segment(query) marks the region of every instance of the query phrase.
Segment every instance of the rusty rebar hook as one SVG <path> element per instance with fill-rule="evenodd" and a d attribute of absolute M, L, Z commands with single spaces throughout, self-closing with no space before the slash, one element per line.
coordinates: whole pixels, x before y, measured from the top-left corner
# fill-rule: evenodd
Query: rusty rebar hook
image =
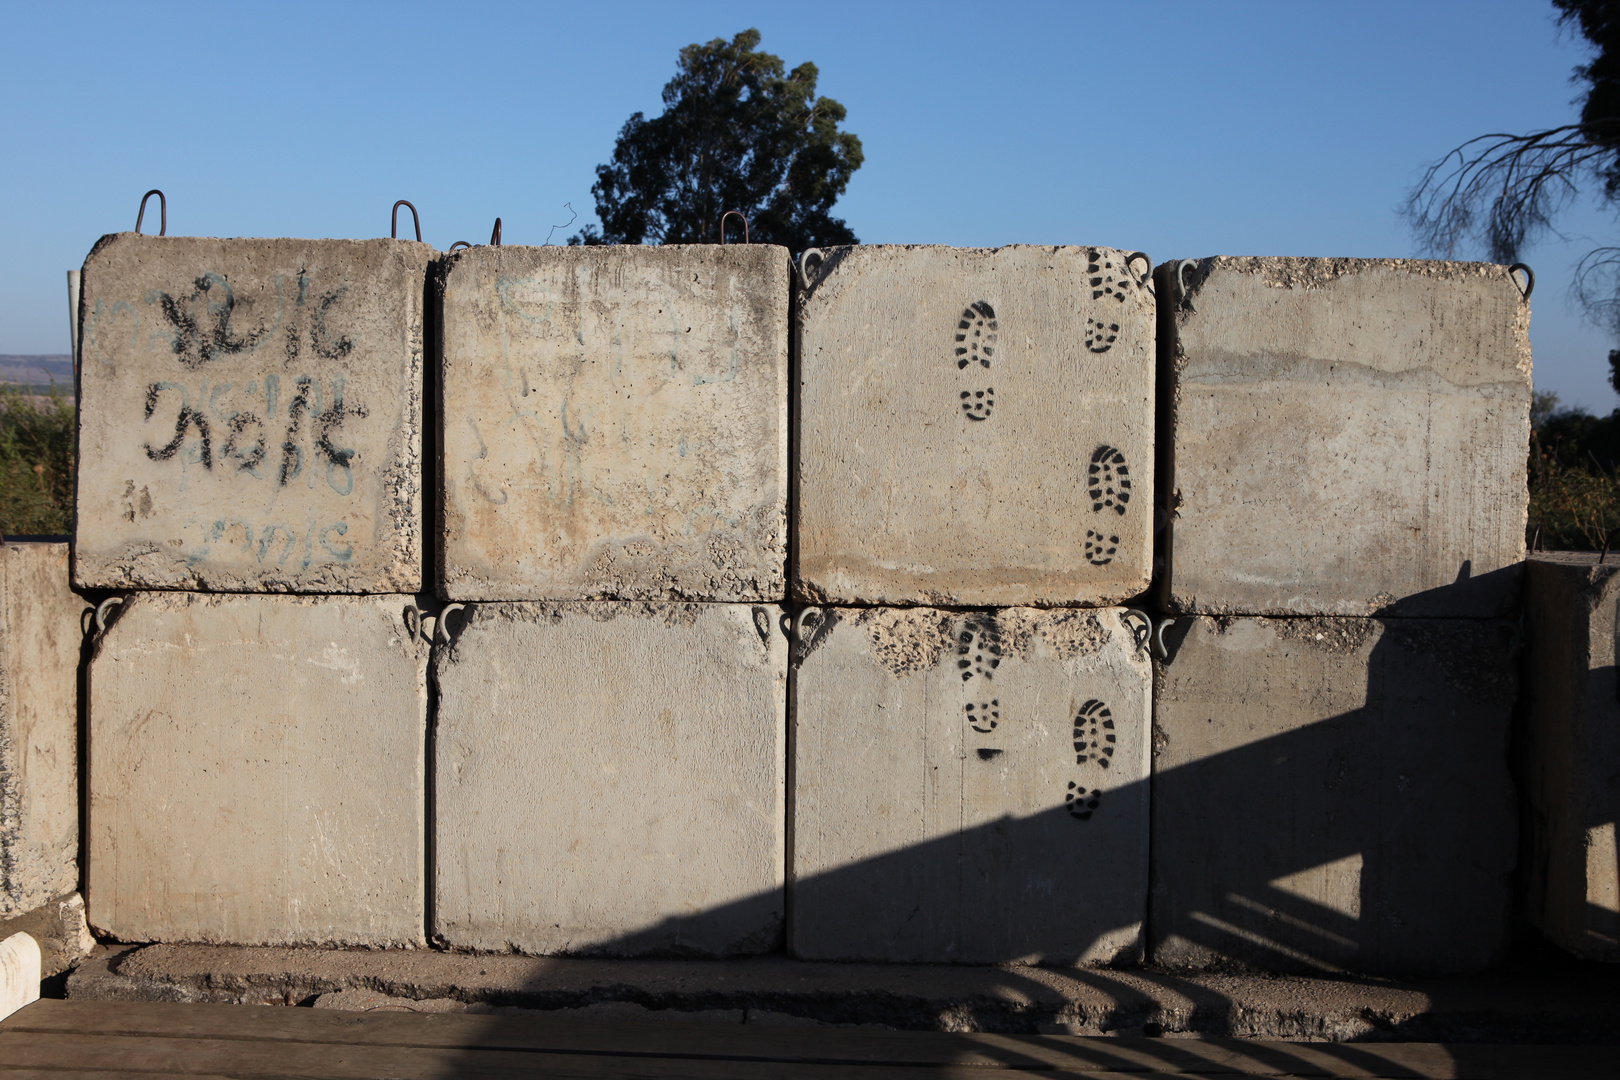
<path fill-rule="evenodd" d="M 458 248 L 463 247 L 469 248 L 472 246 L 469 242 L 462 240 L 464 241 L 457 241 L 450 246 L 447 253 L 454 253 Z"/>
<path fill-rule="evenodd" d="M 744 244 L 750 243 L 748 220 L 742 212 L 737 210 L 730 210 L 722 214 L 719 223 L 719 242 L 725 245 L 725 227 L 727 219 L 732 216 L 736 216 L 742 221 L 744 228 Z"/>
<path fill-rule="evenodd" d="M 1521 288 L 1523 298 L 1528 301 L 1534 288 L 1535 282 L 1535 276 L 1533 270 L 1525 263 L 1515 263 L 1508 267 L 1510 278 L 1517 271 L 1523 271 L 1525 275 L 1525 283 Z M 1517 278 L 1514 283 L 1517 284 Z"/>
<path fill-rule="evenodd" d="M 496 217 L 491 235 L 490 246 L 501 246 L 502 242 L 502 222 L 500 217 Z"/>
<path fill-rule="evenodd" d="M 400 206 L 404 206 L 410 209 L 415 227 L 416 240 L 421 243 L 422 237 L 418 212 L 411 202 L 401 199 L 394 204 L 391 217 L 391 238 L 397 239 L 397 213 Z"/>
<path fill-rule="evenodd" d="M 140 236 L 144 214 L 145 206 L 152 195 L 157 195 L 160 200 L 160 231 L 159 236 L 166 236 L 166 197 L 160 189 L 152 189 L 142 196 L 134 232 Z"/>

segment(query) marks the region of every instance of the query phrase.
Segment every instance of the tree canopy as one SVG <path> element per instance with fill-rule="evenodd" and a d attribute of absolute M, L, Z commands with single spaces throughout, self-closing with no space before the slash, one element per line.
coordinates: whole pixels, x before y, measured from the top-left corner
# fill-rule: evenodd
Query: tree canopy
<path fill-rule="evenodd" d="M 1552 0 L 1562 25 L 1574 27 L 1597 51 L 1593 60 L 1575 68 L 1573 80 L 1584 87 L 1579 122 L 1522 134 L 1496 133 L 1479 136 L 1458 146 L 1429 168 L 1406 202 L 1404 212 L 1426 252 L 1450 259 L 1465 241 L 1480 242 L 1494 261 L 1511 262 L 1585 190 L 1592 190 L 1603 202 L 1620 209 L 1620 0 Z M 1604 246 L 1587 253 L 1576 270 L 1576 293 L 1589 315 L 1620 337 L 1620 246 Z"/>
<path fill-rule="evenodd" d="M 663 88 L 664 113 L 652 119 L 635 112 L 620 130 L 611 162 L 600 166 L 592 190 L 601 227 L 589 226 L 568 240 L 570 244 L 718 243 L 721 214 L 739 210 L 748 218 L 751 239 L 795 248 L 859 242 L 847 224 L 830 212 L 864 158 L 859 137 L 838 129 L 847 112 L 837 101 L 816 95 L 818 68 L 807 61 L 786 74 L 781 58 L 758 50 L 761 34 L 750 28 L 727 42 L 721 38 L 681 49 L 676 74 Z"/>

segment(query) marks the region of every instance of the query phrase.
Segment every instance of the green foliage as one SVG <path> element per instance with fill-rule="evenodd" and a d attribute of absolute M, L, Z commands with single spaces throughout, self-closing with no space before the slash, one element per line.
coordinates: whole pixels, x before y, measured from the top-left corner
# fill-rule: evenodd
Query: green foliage
<path fill-rule="evenodd" d="M 676 76 L 663 89 L 664 114 L 652 119 L 634 113 L 620 131 L 611 163 L 599 166 L 593 192 L 602 229 L 590 226 L 568 240 L 570 244 L 711 243 L 719 241 L 719 219 L 726 210 L 739 210 L 748 218 L 752 240 L 794 248 L 858 242 L 847 224 L 829 213 L 864 157 L 859 137 L 837 129 L 847 116 L 844 106 L 829 98 L 816 96 L 817 67 L 805 62 L 786 74 L 781 58 L 757 50 L 762 35 L 750 28 L 728 43 L 720 38 L 681 49 Z"/>
<path fill-rule="evenodd" d="M 36 388 L 0 383 L 0 535 L 60 535 L 72 532 L 74 491 L 75 411 L 72 401 L 53 385 L 48 394 L 38 394 Z"/>

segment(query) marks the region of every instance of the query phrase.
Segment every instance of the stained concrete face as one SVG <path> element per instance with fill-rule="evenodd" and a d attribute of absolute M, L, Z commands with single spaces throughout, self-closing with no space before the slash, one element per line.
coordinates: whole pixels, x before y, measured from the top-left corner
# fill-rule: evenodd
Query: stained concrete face
<path fill-rule="evenodd" d="M 1118 609 L 1056 612 L 1019 609 L 964 614 L 925 609 L 812 609 L 801 619 L 801 665 L 796 680 L 792 952 L 805 959 L 982 963 L 1016 961 L 1063 965 L 1139 962 L 1148 864 L 1148 735 L 1151 670 L 1135 633 L 1145 633 L 1145 619 Z"/>
<path fill-rule="evenodd" d="M 775 606 L 595 602 L 470 605 L 454 646 L 436 655 L 436 932 L 450 947 L 540 953 L 735 955 L 768 952 L 780 944 L 783 914 L 786 643 Z"/>
<path fill-rule="evenodd" d="M 1508 614 L 1516 598 L 1527 505 L 1525 472 L 1531 364 L 1528 305 L 1506 268 L 1496 265 L 1390 260 L 1219 257 L 1181 269 L 1170 263 L 1160 273 L 1160 294 L 1172 309 L 1173 480 L 1168 605 L 1184 613 L 1488 616 Z"/>
<path fill-rule="evenodd" d="M 90 668 L 89 833 L 87 895 L 90 922 L 101 934 L 128 941 L 406 946 L 423 944 L 427 645 L 403 621 L 411 597 L 305 598 L 145 593 L 128 598 L 96 646 Z"/>
<path fill-rule="evenodd" d="M 1537 553 L 1526 566 L 1526 637 L 1529 653 L 1526 665 L 1523 753 L 1516 761 L 1526 805 L 1525 869 L 1527 917 L 1553 942 L 1584 959 L 1620 962 L 1620 870 L 1616 833 L 1620 816 L 1620 690 L 1616 664 L 1617 609 L 1620 605 L 1620 565 L 1597 565 L 1596 553 Z"/>
<path fill-rule="evenodd" d="M 57 543 L 0 543 L 0 918 L 26 913 L 77 888 L 79 835 L 78 744 L 78 671 L 83 633 L 80 618 L 88 605 L 69 589 L 68 545 Z"/>
<path fill-rule="evenodd" d="M 81 398 L 75 579 L 81 586 L 235 591 L 414 592 L 420 589 L 424 273 L 433 251 L 425 245 L 391 240 L 225 240 L 116 234 L 98 241 L 83 269 Z"/>
<path fill-rule="evenodd" d="M 1155 310 L 1144 257 L 1101 248 L 1011 246 L 997 249 L 860 246 L 827 249 L 820 264 L 811 260 L 799 310 L 800 366 L 796 596 L 809 602 L 1012 606 L 1107 605 L 1144 591 L 1150 578 L 1153 502 Z"/>
<path fill-rule="evenodd" d="M 1507 944 L 1510 880 L 1517 848 L 1513 790 L 1508 773 L 1508 727 L 1515 696 L 1510 624 L 1490 621 L 1326 618 L 1284 620 L 1198 617 L 1178 620 L 1163 633 L 1172 658 L 1156 672 L 1154 704 L 1152 963 L 1174 968 L 1246 965 L 1266 970 L 1349 971 L 1392 974 L 1475 971 L 1499 958 Z"/>
<path fill-rule="evenodd" d="M 786 249 L 768 245 L 633 247 L 480 247 L 455 255 L 444 274 L 442 595 L 459 600 L 586 599 L 780 600 L 785 596 L 788 258 Z"/>

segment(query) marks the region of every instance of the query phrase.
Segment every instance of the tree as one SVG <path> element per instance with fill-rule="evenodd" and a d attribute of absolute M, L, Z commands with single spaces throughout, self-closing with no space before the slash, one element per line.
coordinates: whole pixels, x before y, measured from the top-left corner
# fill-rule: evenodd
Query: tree
<path fill-rule="evenodd" d="M 1620 206 L 1620 0 L 1552 0 L 1563 26 L 1573 25 L 1598 51 L 1592 62 L 1574 68 L 1573 82 L 1585 85 L 1579 122 L 1523 134 L 1489 133 L 1464 142 L 1428 168 L 1403 210 L 1425 251 L 1449 259 L 1464 240 L 1482 241 L 1493 261 L 1515 262 L 1522 250 L 1590 185 L 1604 203 Z M 1575 293 L 1591 318 L 1620 337 L 1620 246 L 1599 247 L 1583 257 L 1576 270 Z"/>
<path fill-rule="evenodd" d="M 570 244 L 715 243 L 721 214 L 734 208 L 748 217 L 751 239 L 794 248 L 859 242 L 846 223 L 829 212 L 864 159 L 859 137 L 837 129 L 847 116 L 844 105 L 816 94 L 818 69 L 807 61 L 786 74 L 780 57 L 758 51 L 761 33 L 750 28 L 727 42 L 717 38 L 705 45 L 693 44 L 681 49 L 676 76 L 663 88 L 664 114 L 650 120 L 638 111 L 619 132 L 611 163 L 599 166 L 593 192 L 601 228 L 589 226 L 568 240 Z"/>

